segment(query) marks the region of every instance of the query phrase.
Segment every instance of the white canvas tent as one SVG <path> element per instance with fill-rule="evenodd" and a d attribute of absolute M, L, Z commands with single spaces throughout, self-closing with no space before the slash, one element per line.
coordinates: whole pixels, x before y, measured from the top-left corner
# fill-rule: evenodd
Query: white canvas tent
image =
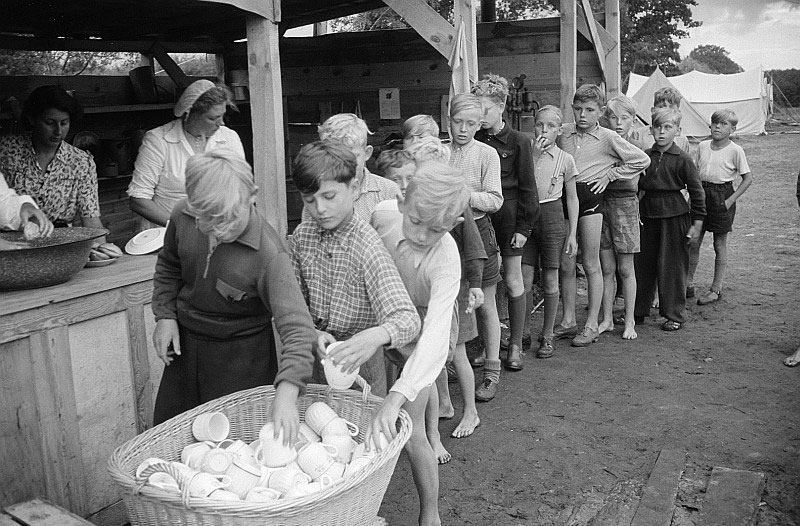
<path fill-rule="evenodd" d="M 690 104 L 692 108 L 702 116 L 705 130 L 687 130 L 686 113 L 682 111 L 684 120 L 682 126 L 684 135 L 697 136 L 708 136 L 708 125 L 711 115 L 719 109 L 728 108 L 736 112 L 739 120 L 736 135 L 755 135 L 764 133 L 770 106 L 770 89 L 761 69 L 734 74 L 724 75 L 707 74 L 695 71 L 682 75 L 668 78 L 658 68 L 649 78 L 631 73 L 627 94 L 636 101 L 638 93 L 648 81 L 656 77 L 660 85 L 664 80 L 676 88 Z M 646 112 L 652 105 L 652 92 L 645 106 L 638 102 L 640 108 Z"/>
<path fill-rule="evenodd" d="M 649 78 L 631 73 L 627 95 L 636 103 L 637 115 L 644 123 L 649 125 L 651 120 L 650 109 L 652 108 L 655 92 L 664 87 L 671 87 L 678 90 L 683 96 L 683 92 L 670 82 L 670 81 L 658 67 Z M 681 134 L 688 137 L 705 137 L 709 135 L 709 121 L 694 106 L 685 95 L 680 108 L 682 116 L 681 123 Z"/>

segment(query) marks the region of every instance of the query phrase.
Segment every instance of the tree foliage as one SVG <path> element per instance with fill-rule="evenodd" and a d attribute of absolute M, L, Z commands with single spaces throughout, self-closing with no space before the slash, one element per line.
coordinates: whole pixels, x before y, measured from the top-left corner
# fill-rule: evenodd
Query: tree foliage
<path fill-rule="evenodd" d="M 657 65 L 668 75 L 677 73 L 680 60 L 678 39 L 687 37 L 689 29 L 699 27 L 701 22 L 693 21 L 691 7 L 697 5 L 696 0 L 620 0 L 621 18 L 621 65 L 623 77 L 632 72 L 643 75 L 649 75 Z"/>
<path fill-rule="evenodd" d="M 774 90 L 774 99 L 776 104 L 784 101 L 778 92 L 779 88 L 790 104 L 794 107 L 800 107 L 800 69 L 784 69 L 782 70 L 771 70 L 767 73 L 772 77 L 773 82 L 778 88 Z"/>
<path fill-rule="evenodd" d="M 119 74 L 135 66 L 138 60 L 138 54 L 134 53 L 91 52 L 73 51 L 38 51 L 0 50 L 0 75 L 62 75 L 67 76 L 85 74 Z"/>
<path fill-rule="evenodd" d="M 700 45 L 691 51 L 688 57 L 700 64 L 704 64 L 709 69 L 711 73 L 724 74 L 729 74 L 738 73 L 744 71 L 739 65 L 729 58 L 729 52 L 722 47 L 715 45 Z"/>

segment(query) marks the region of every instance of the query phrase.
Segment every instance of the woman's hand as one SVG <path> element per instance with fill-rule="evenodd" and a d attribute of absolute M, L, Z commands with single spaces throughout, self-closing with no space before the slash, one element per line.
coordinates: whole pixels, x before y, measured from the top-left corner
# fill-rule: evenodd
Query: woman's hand
<path fill-rule="evenodd" d="M 181 355 L 181 350 L 179 330 L 177 320 L 173 319 L 162 319 L 157 322 L 153 335 L 153 343 L 158 356 L 167 366 L 171 363 L 174 355 Z"/>

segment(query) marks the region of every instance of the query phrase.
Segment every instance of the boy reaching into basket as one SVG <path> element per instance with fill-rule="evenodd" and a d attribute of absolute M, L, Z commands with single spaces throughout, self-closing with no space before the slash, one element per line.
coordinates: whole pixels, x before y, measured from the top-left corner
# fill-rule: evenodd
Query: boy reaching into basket
<path fill-rule="evenodd" d="M 412 423 L 412 434 L 405 447 L 410 459 L 413 476 L 420 498 L 419 525 L 436 526 L 441 524 L 438 509 L 438 491 L 439 487 L 437 458 L 426 431 L 426 413 L 439 410 L 435 382 L 446 361 L 450 346 L 458 336 L 457 312 L 455 308 L 461 280 L 460 256 L 456 243 L 448 232 L 464 220 L 461 216 L 469 201 L 470 191 L 461 172 L 442 163 L 430 161 L 419 164 L 403 198 L 398 197 L 398 211 L 380 206 L 373 214 L 372 223 L 395 262 L 412 301 L 423 318 L 423 326 L 417 340 L 407 345 L 388 350 L 385 357 L 403 367 L 400 377 L 393 385 L 366 432 L 365 441 L 370 445 L 373 437 L 380 433 L 393 438 L 396 434 L 396 423 L 401 407 L 409 413 Z M 349 360 L 345 352 L 334 352 L 331 359 L 347 364 Z"/>

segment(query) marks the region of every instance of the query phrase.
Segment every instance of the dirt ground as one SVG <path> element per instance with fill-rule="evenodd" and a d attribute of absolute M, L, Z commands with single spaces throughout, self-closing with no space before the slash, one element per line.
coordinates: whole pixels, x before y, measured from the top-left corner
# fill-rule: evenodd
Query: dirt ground
<path fill-rule="evenodd" d="M 623 342 L 620 329 L 601 335 L 599 342 L 586 349 L 569 348 L 568 342 L 558 342 L 554 358 L 537 360 L 528 352 L 523 372 L 503 373 L 499 395 L 494 401 L 477 406 L 483 423 L 472 437 L 457 440 L 449 436 L 460 416 L 460 394 L 456 383 L 451 385 L 457 418 L 439 421 L 443 440 L 454 459 L 440 468 L 440 509 L 443 525 L 599 525 L 628 526 L 660 450 L 677 449 L 686 451 L 686 468 L 681 478 L 672 526 L 694 526 L 713 466 L 764 472 L 767 482 L 758 514 L 758 525 L 800 526 L 800 368 L 786 368 L 781 361 L 800 344 L 800 214 L 795 196 L 795 185 L 800 164 L 800 134 L 782 134 L 736 140 L 746 151 L 756 182 L 739 202 L 734 232 L 729 239 L 729 266 L 721 302 L 704 307 L 689 304 L 690 321 L 675 334 L 660 331 L 660 318 L 651 318 L 638 328 L 639 339 Z M 406 455 L 402 454 L 380 511 L 391 525 L 415 525 L 418 503 Z M 714 256 L 710 238 L 705 239 L 696 283 L 701 291 L 710 285 Z M 541 327 L 541 313 L 534 314 L 533 329 Z M 579 297 L 579 308 L 587 301 Z"/>

